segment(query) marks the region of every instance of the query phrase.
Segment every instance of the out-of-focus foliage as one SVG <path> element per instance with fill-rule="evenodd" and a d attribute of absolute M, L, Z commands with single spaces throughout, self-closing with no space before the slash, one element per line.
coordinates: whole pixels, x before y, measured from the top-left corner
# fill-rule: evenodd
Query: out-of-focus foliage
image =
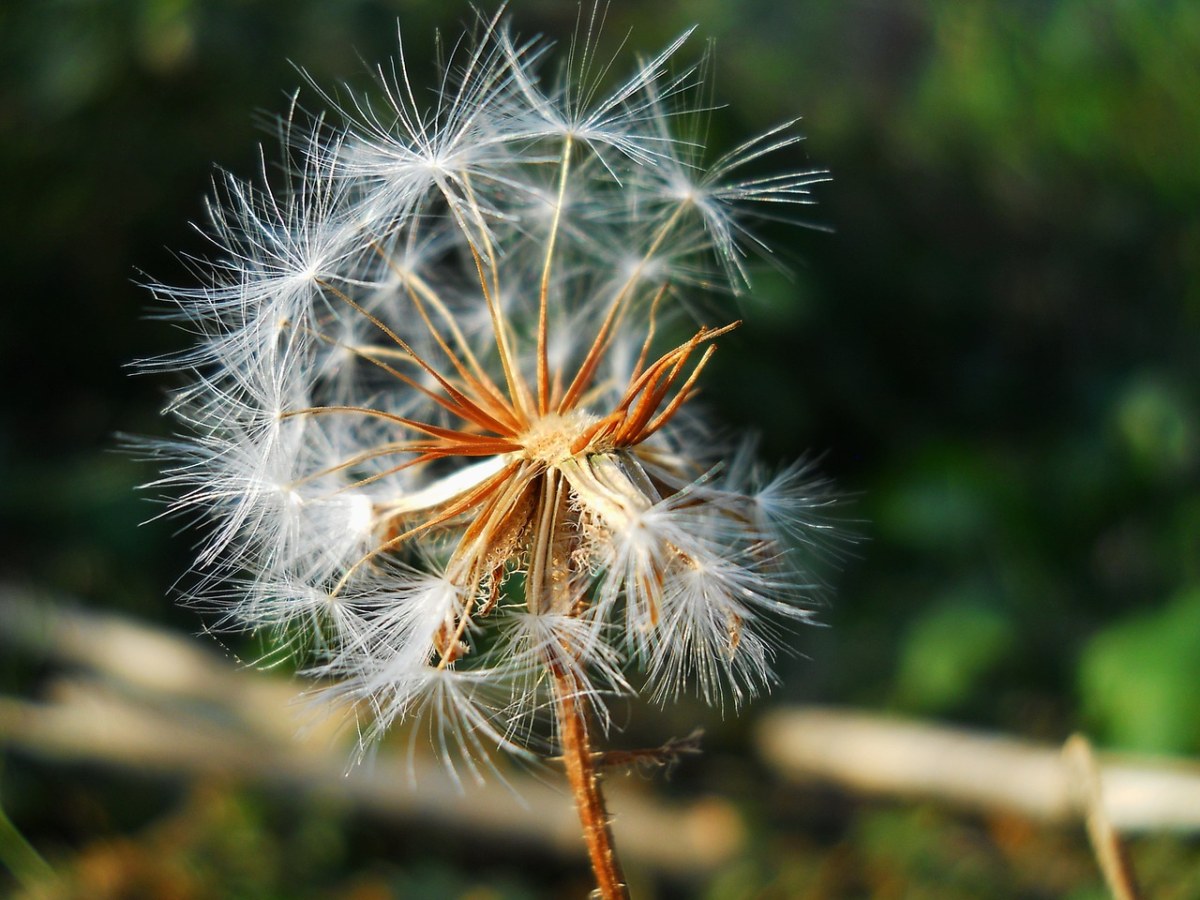
<path fill-rule="evenodd" d="M 1172 599 L 1165 607 L 1137 615 L 1104 630 L 1089 643 L 1080 665 L 1080 684 L 1086 711 L 1122 745 L 1149 751 L 1174 750 L 1182 752 L 1192 751 L 1200 741 L 1200 663 L 1196 645 L 1200 629 L 1200 590 L 1194 590 Z"/>
<path fill-rule="evenodd" d="M 833 448 L 831 462 L 849 472 L 869 541 L 853 564 L 814 664 L 830 677 L 820 690 L 913 711 L 939 711 L 1033 733 L 1060 735 L 1069 722 L 1119 746 L 1195 752 L 1194 671 L 1160 659 L 1154 677 L 1138 677 L 1139 662 L 1124 635 L 1127 617 L 1170 617 L 1163 600 L 1197 584 L 1200 555 L 1198 405 L 1200 377 L 1200 173 L 1189 150 L 1200 140 L 1200 10 L 1192 3 L 938 3 L 791 7 L 766 30 L 751 13 L 732 31 L 752 44 L 737 68 L 738 84 L 760 77 L 775 89 L 755 92 L 757 105 L 795 96 L 810 131 L 810 152 L 835 169 L 824 212 L 838 235 L 805 253 L 798 308 L 784 287 L 770 301 L 797 309 L 787 330 L 771 322 L 778 352 L 760 357 L 749 378 L 783 385 L 790 369 L 795 399 L 766 394 L 745 418 L 774 421 L 773 439 Z M 1170 734 L 1146 722 L 1149 710 L 1178 723 Z M 1196 631 L 1178 637 L 1197 657 Z"/>
<path fill-rule="evenodd" d="M 800 635 L 779 696 L 884 706 L 1058 740 L 1083 727 L 1103 746 L 1200 753 L 1200 620 L 1200 84 L 1200 5 L 1187 0 L 1088 2 L 670 0 L 642 5 L 615 0 L 606 13 L 610 48 L 652 50 L 693 22 L 717 43 L 713 146 L 802 114 L 808 160 L 834 172 L 811 219 L 835 233 L 781 231 L 771 243 L 790 242 L 789 277 L 765 266 L 747 303 L 747 327 L 722 343 L 704 393 L 734 427 L 759 428 L 769 457 L 823 452 L 822 468 L 852 496 L 843 513 L 865 539 L 844 562 L 825 628 Z M 329 86 L 393 52 L 399 19 L 418 81 L 432 30 L 454 35 L 471 13 L 439 3 L 294 0 L 9 0 L 0 11 L 0 170 L 7 172 L 0 236 L 6 303 L 0 335 L 0 375 L 8 392 L 0 411 L 0 575 L 72 591 L 93 603 L 197 629 L 194 615 L 173 610 L 163 596 L 189 554 L 163 523 L 135 528 L 149 511 L 129 488 L 151 474 L 108 449 L 115 431 L 156 432 L 160 384 L 127 378 L 121 363 L 187 342 L 142 314 L 151 301 L 134 283 L 143 269 L 167 281 L 188 282 L 187 264 L 168 251 L 207 252 L 186 221 L 199 218 L 213 160 L 244 175 L 256 168 L 254 110 L 279 111 L 300 79 L 289 58 Z M 767 857 L 717 878 L 712 897 L 768 896 L 982 896 L 1007 871 L 1013 896 L 1099 896 L 1087 858 L 1049 873 L 1018 861 L 1048 858 L 1003 823 L 987 823 L 987 849 L 955 866 L 945 854 L 984 839 L 914 814 L 860 812 L 850 824 L 815 823 L 806 838 L 786 816 L 770 822 Z M 37 844 L 62 857 L 130 824 L 54 809 L 53 781 L 38 769 L 24 782 L 5 770 L 5 803 Z M 1162 842 L 1137 851 L 1162 896 L 1184 896 L 1196 869 L 1180 843 Z M 570 4 L 528 0 L 511 5 L 523 29 L 569 36 L 577 16 Z M 720 786 L 722 752 L 747 754 L 744 721 L 708 724 L 717 751 L 695 763 L 696 780 Z M 634 718 L 628 741 L 690 731 L 699 713 L 675 710 L 662 720 Z M 0 678 L 8 690 L 35 690 L 37 670 L 5 658 Z M 838 879 L 868 859 L 871 884 Z M 472 876 L 445 896 L 485 881 L 502 897 L 500 881 Z M 272 896 L 268 887 L 248 886 L 244 896 Z"/>

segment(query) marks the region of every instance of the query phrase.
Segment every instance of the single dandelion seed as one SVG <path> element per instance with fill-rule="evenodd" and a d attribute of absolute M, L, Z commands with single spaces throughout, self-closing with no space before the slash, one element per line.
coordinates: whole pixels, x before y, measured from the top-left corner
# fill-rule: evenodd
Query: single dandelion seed
<path fill-rule="evenodd" d="M 364 722 L 364 743 L 400 721 L 422 720 L 452 771 L 478 776 L 494 750 L 561 756 L 576 798 L 601 897 L 625 895 L 597 773 L 606 756 L 592 749 L 613 697 L 643 693 L 663 704 L 690 690 L 712 704 L 741 703 L 770 685 L 781 625 L 810 616 L 812 587 L 794 548 L 822 543 L 828 496 L 803 466 L 769 474 L 754 462 L 751 443 L 722 451 L 691 400 L 719 341 L 739 325 L 730 315 L 680 331 L 700 295 L 727 296 L 746 289 L 748 254 L 766 251 L 751 228 L 758 210 L 808 203 L 820 170 L 765 176 L 742 173 L 797 141 L 789 128 L 774 129 L 704 167 L 702 142 L 686 125 L 703 115 L 701 67 L 671 67 L 686 34 L 614 88 L 603 87 L 613 65 L 597 56 L 591 20 L 558 77 L 542 77 L 550 44 L 518 38 L 499 14 L 451 52 L 428 106 L 412 84 L 403 56 L 376 71 L 376 87 L 312 116 L 295 104 L 281 123 L 284 187 L 222 177 L 211 205 L 211 258 L 193 260 L 200 287 L 153 286 L 197 338 L 187 352 L 147 364 L 188 376 L 168 407 L 189 435 L 157 445 L 172 509 L 208 522 L 195 599 L 220 610 L 222 627 L 275 630 Z M 670 761 L 694 749 L 690 739 L 657 751 L 617 751 L 610 759 Z M 550 746 L 539 725 L 551 711 Z"/>

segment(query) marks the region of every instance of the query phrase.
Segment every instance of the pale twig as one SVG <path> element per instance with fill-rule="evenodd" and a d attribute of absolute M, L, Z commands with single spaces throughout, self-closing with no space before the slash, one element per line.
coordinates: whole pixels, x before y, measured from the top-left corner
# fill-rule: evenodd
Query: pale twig
<path fill-rule="evenodd" d="M 506 770 L 507 786 L 494 779 L 463 792 L 440 761 L 417 752 L 410 761 L 403 751 L 405 736 L 398 736 L 401 753 L 382 747 L 369 765 L 347 770 L 348 736 L 331 720 L 312 721 L 312 710 L 295 703 L 295 682 L 242 669 L 186 638 L 124 618 L 88 612 L 0 585 L 0 642 L 88 674 L 50 682 L 43 703 L 0 696 L 0 747 L 19 749 L 44 759 L 118 767 L 141 773 L 191 778 L 212 775 L 323 797 L 390 818 L 498 837 L 567 859 L 580 856 L 579 822 L 560 792 L 543 778 Z M 690 877 L 728 862 L 742 851 L 745 825 L 731 803 L 713 797 L 671 805 L 647 796 L 636 781 L 621 779 L 611 783 L 610 802 L 621 818 L 615 829 L 630 861 L 644 868 Z"/>
<path fill-rule="evenodd" d="M 1090 742 L 1083 735 L 1075 734 L 1063 746 L 1063 756 L 1075 784 L 1075 792 L 1080 812 L 1084 817 L 1089 838 L 1106 882 L 1115 900 L 1142 900 L 1126 847 L 1109 819 L 1105 809 L 1103 788 L 1100 771 Z"/>
<path fill-rule="evenodd" d="M 1060 747 L 990 733 L 917 722 L 847 710 L 823 708 L 780 709 L 764 716 L 756 731 L 757 747 L 769 764 L 796 781 L 828 781 L 859 793 L 928 799 L 983 812 L 1009 812 L 1037 820 L 1061 822 L 1078 821 L 1080 812 L 1073 793 L 1072 775 L 1063 762 Z M 1194 760 L 1153 758 L 1102 754 L 1097 762 L 1103 785 L 1103 808 L 1108 821 L 1123 833 L 1153 830 L 1200 832 L 1200 763 Z"/>

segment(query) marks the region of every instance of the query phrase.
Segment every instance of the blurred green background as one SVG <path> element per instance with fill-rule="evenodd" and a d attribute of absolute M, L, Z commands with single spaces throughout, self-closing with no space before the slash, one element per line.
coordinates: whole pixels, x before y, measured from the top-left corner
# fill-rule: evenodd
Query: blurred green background
<path fill-rule="evenodd" d="M 661 896 L 1103 897 L 1081 837 L 1057 833 L 1028 852 L 1079 861 L 1060 881 L 1039 881 L 1038 868 L 985 851 L 987 825 L 932 811 L 822 797 L 789 804 L 762 795 L 746 744 L 754 715 L 774 702 L 845 703 L 958 722 L 1055 742 L 1082 728 L 1103 748 L 1197 755 L 1200 744 L 1200 5 L 1190 0 L 869 2 L 613 0 L 605 29 L 609 48 L 650 53 L 695 22 L 694 55 L 715 38 L 716 147 L 800 115 L 807 140 L 787 164 L 831 169 L 810 221 L 832 231 L 781 229 L 771 235 L 791 273 L 761 272 L 743 330 L 721 344 L 704 396 L 730 428 L 762 431 L 764 456 L 781 463 L 811 453 L 847 498 L 840 513 L 860 540 L 826 576 L 836 590 L 821 619 L 833 627 L 800 633 L 778 692 L 734 721 L 695 707 L 671 708 L 653 728 L 678 735 L 703 722 L 713 751 L 676 776 L 675 793 L 700 783 L 734 796 L 761 830 L 753 856 L 699 884 L 657 883 Z M 165 598 L 188 561 L 189 543 L 164 522 L 138 527 L 153 511 L 132 489 L 154 473 L 114 449 L 114 433 L 164 434 L 157 410 L 166 381 L 128 375 L 124 363 L 176 347 L 184 337 L 145 316 L 152 302 L 138 279 L 191 280 L 175 253 L 204 250 L 196 231 L 214 163 L 248 176 L 264 136 L 255 114 L 279 112 L 300 79 L 289 59 L 328 86 L 395 52 L 397 20 L 411 60 L 428 58 L 435 28 L 453 37 L 471 16 L 466 4 L 305 0 L 9 0 L 0 9 L 0 167 L 3 183 L 0 450 L 0 579 L 195 633 L 200 621 Z M 434 849 L 306 810 L 310 827 L 343 834 L 335 851 L 309 858 L 303 875 L 278 862 L 322 841 L 283 819 L 271 797 L 231 790 L 189 851 L 207 859 L 213 897 L 347 896 L 352 880 L 372 896 L 556 897 L 569 876 L 531 861 Z M 64 869 L 96 841 L 133 840 L 178 808 L 178 790 L 16 755 L 5 763 L 0 798 L 31 841 Z M 1197 844 L 1167 837 L 1138 851 L 1157 896 L 1195 896 Z M 520 31 L 569 37 L 577 15 L 573 4 L 528 1 L 509 5 Z M 39 661 L 5 651 L 0 676 L 8 693 L 37 696 Z M 966 847 L 969 863 L 943 864 L 949 847 Z M 244 872 L 246 856 L 277 863 Z"/>

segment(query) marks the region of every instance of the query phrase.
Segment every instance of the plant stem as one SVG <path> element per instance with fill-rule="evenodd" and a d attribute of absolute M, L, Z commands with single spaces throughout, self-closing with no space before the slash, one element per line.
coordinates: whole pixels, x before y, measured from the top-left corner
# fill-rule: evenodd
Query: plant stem
<path fill-rule="evenodd" d="M 586 708 L 580 705 L 574 679 L 568 674 L 552 670 L 555 692 L 557 727 L 565 769 L 574 795 L 590 859 L 601 900 L 628 900 L 629 895 L 614 848 L 608 815 L 597 775 L 596 761 L 588 737 Z"/>

